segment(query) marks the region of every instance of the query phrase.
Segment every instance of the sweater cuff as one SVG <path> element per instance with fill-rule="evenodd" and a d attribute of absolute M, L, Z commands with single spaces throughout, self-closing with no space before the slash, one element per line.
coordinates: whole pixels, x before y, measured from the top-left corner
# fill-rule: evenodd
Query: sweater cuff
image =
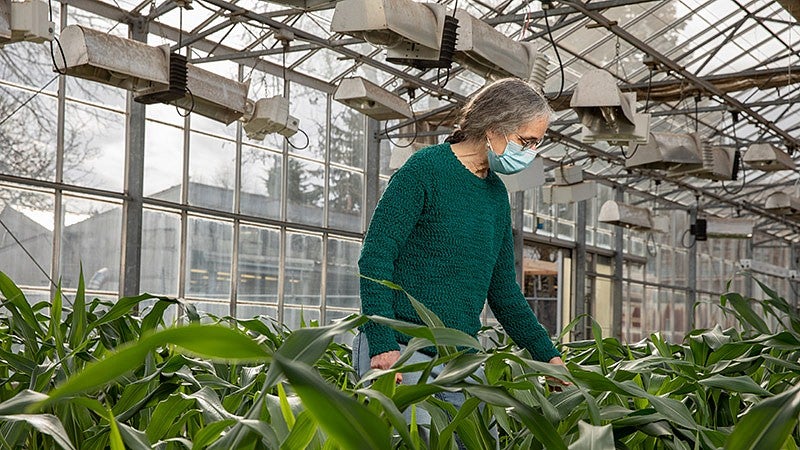
<path fill-rule="evenodd" d="M 384 325 L 370 321 L 362 326 L 362 330 L 365 334 L 367 338 L 370 358 L 379 354 L 395 350 L 399 351 L 400 347 L 396 339 L 394 330 Z"/>
<path fill-rule="evenodd" d="M 528 349 L 534 359 L 540 361 L 545 362 L 549 362 L 552 358 L 557 356 L 559 357 L 562 355 L 548 339 L 546 343 L 550 345 L 543 345 Z"/>

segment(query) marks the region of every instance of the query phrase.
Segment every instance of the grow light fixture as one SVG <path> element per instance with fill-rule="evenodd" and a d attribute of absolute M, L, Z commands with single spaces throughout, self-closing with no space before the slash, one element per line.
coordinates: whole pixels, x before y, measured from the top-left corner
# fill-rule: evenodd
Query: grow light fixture
<path fill-rule="evenodd" d="M 497 174 L 506 186 L 508 192 L 514 192 L 525 191 L 544 184 L 545 179 L 543 158 L 536 158 L 529 167 L 515 174 L 509 175 Z"/>
<path fill-rule="evenodd" d="M 341 0 L 336 5 L 331 23 L 331 31 L 344 33 L 361 38 L 375 46 L 387 49 L 387 62 L 393 59 L 405 61 L 418 60 L 439 61 L 441 45 L 445 27 L 446 10 L 444 5 L 433 3 L 419 3 L 412 0 Z"/>
<path fill-rule="evenodd" d="M 752 168 L 766 172 L 770 171 L 795 170 L 795 164 L 791 156 L 769 143 L 757 143 L 751 145 L 744 154 L 743 158 L 743 162 Z"/>
<path fill-rule="evenodd" d="M 702 146 L 701 157 L 702 155 L 702 167 L 696 169 L 688 168 L 678 169 L 670 171 L 668 175 L 689 175 L 704 179 L 719 181 L 726 180 L 735 180 L 739 166 L 739 157 L 736 148 L 712 146 L 707 144 Z M 686 166 L 691 168 L 691 165 Z"/>
<path fill-rule="evenodd" d="M 455 13 L 459 23 L 458 41 L 455 48 L 456 52 L 455 60 L 462 66 L 484 78 L 492 80 L 512 76 L 527 80 L 531 79 L 534 69 L 537 53 L 536 46 L 531 42 L 522 42 L 511 39 L 490 25 L 464 10 L 460 9 Z"/>
<path fill-rule="evenodd" d="M 690 171 L 698 171 L 703 169 L 703 158 L 701 153 L 702 143 L 699 136 L 695 133 L 687 134 L 663 133 L 649 133 L 650 137 L 647 143 L 636 146 L 632 146 L 628 152 L 632 156 L 624 162 L 627 168 L 640 168 L 671 171 L 674 173 Z"/>
<path fill-rule="evenodd" d="M 708 217 L 704 219 L 697 219 L 695 223 L 690 228 L 690 233 L 695 236 L 695 241 L 704 241 L 708 238 L 725 238 L 746 239 L 752 237 L 755 224 L 754 219 L 738 218 L 728 218 Z"/>
<path fill-rule="evenodd" d="M 624 203 L 612 200 L 608 200 L 602 205 L 598 215 L 598 221 L 635 230 L 647 231 L 653 229 L 653 225 L 649 209 L 629 205 Z"/>
<path fill-rule="evenodd" d="M 385 120 L 407 118 L 413 118 L 411 109 L 407 102 L 400 97 L 361 77 L 346 78 L 341 81 L 334 94 L 334 99 L 364 114 L 377 120 Z"/>
<path fill-rule="evenodd" d="M 739 259 L 738 264 L 741 269 L 749 271 L 786 279 L 787 278 L 793 279 L 792 274 L 793 271 L 787 268 L 751 259 Z"/>
<path fill-rule="evenodd" d="M 169 89 L 169 46 L 153 47 L 141 42 L 115 36 L 78 25 L 69 25 L 61 31 L 60 38 L 64 53 L 64 58 L 55 58 L 57 68 L 61 73 L 96 82 L 133 91 L 148 89 L 165 90 Z"/>
<path fill-rule="evenodd" d="M 581 141 L 589 143 L 600 141 L 607 141 L 613 144 L 633 143 L 647 143 L 649 136 L 650 114 L 639 114 L 635 112 L 636 93 L 622 93 L 617 86 L 612 75 L 606 71 L 595 69 L 584 74 L 578 82 L 570 101 L 570 107 L 575 110 L 582 124 L 582 130 Z"/>
<path fill-rule="evenodd" d="M 247 110 L 247 95 L 249 87 L 249 80 L 243 83 L 231 79 L 197 67 L 191 64 L 187 64 L 187 85 L 188 91 L 185 96 L 170 103 L 179 107 L 209 118 L 229 125 L 236 120 L 242 117 Z"/>
<path fill-rule="evenodd" d="M 248 110 L 244 115 L 242 119 L 244 129 L 248 138 L 256 140 L 263 140 L 267 134 L 276 133 L 288 138 L 296 134 L 299 128 L 299 119 L 289 114 L 289 99 L 281 96 L 273 96 L 275 97 L 259 99 L 255 102 L 248 101 Z"/>
<path fill-rule="evenodd" d="M 789 217 L 793 219 L 800 219 L 800 198 L 792 196 L 785 192 L 774 192 L 767 197 L 765 204 L 765 209 L 773 213 Z"/>
<path fill-rule="evenodd" d="M 36 0 L 28 0 L 20 2 L 13 2 L 9 0 L 0 0 L 0 47 L 5 44 L 24 41 L 37 43 L 41 43 L 52 40 L 55 27 L 54 23 L 49 21 L 49 8 L 47 2 Z"/>
<path fill-rule="evenodd" d="M 590 199 L 596 196 L 597 190 L 597 186 L 595 181 L 585 181 L 579 183 L 565 186 L 559 185 L 547 185 L 542 187 L 542 199 L 545 204 L 555 204 L 572 203 Z"/>

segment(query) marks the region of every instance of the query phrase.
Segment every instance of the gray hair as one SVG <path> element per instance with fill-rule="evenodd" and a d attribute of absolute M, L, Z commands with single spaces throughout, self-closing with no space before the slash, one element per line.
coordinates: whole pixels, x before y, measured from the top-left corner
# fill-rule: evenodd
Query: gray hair
<path fill-rule="evenodd" d="M 457 141 L 468 141 L 483 140 L 489 130 L 505 134 L 512 133 L 526 123 L 536 119 L 544 119 L 550 121 L 553 111 L 542 94 L 529 84 L 517 78 L 504 78 L 485 86 L 471 97 L 461 111 L 458 122 L 458 131 L 453 135 L 458 137 Z"/>

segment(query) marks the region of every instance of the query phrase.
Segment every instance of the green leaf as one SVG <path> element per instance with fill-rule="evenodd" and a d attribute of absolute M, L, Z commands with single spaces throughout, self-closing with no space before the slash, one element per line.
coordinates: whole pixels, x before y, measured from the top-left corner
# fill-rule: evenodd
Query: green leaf
<path fill-rule="evenodd" d="M 615 448 L 612 425 L 596 426 L 581 421 L 578 423 L 579 429 L 579 438 L 569 446 L 569 450 L 614 450 Z"/>
<path fill-rule="evenodd" d="M 105 416 L 109 421 L 110 428 L 109 439 L 109 443 L 111 450 L 125 450 L 125 446 L 122 439 L 117 422 L 110 410 L 107 410 Z"/>
<path fill-rule="evenodd" d="M 123 423 L 118 423 L 119 430 L 125 445 L 123 448 L 134 450 L 151 450 L 151 445 L 145 433 L 135 429 Z"/>
<path fill-rule="evenodd" d="M 764 400 L 752 407 L 740 420 L 729 437 L 725 447 L 726 450 L 763 450 L 780 449 L 784 444 L 797 423 L 800 412 L 800 384 L 789 390 L 770 398 Z"/>
<path fill-rule="evenodd" d="M 50 414 L 17 414 L 15 415 L 0 415 L 0 421 L 21 422 L 26 423 L 41 433 L 46 434 L 52 437 L 56 444 L 66 450 L 76 450 L 70 441 L 67 433 L 59 419 L 55 416 Z"/>
<path fill-rule="evenodd" d="M 376 449 L 385 449 L 390 447 L 390 440 L 389 431 L 380 418 L 376 416 L 363 405 L 329 385 L 316 373 L 309 366 L 284 358 L 276 353 L 273 365 L 279 366 L 298 394 L 308 410 L 327 434 L 345 448 Z"/>
<path fill-rule="evenodd" d="M 745 376 L 728 377 L 721 375 L 714 375 L 705 379 L 699 380 L 699 383 L 705 386 L 718 388 L 733 393 L 748 393 L 757 394 L 763 396 L 771 396 L 771 393 L 756 383 L 752 378 Z"/>
<path fill-rule="evenodd" d="M 288 401 L 286 393 L 283 387 L 282 383 L 278 383 L 277 387 L 280 404 L 281 413 L 286 423 L 289 430 L 293 430 L 292 429 L 295 423 L 295 417 L 292 411 Z"/>
<path fill-rule="evenodd" d="M 394 428 L 395 428 L 406 443 L 411 443 L 413 440 L 407 423 L 405 417 L 400 411 L 392 400 L 381 392 L 373 389 L 358 389 L 357 393 L 362 394 L 373 400 L 377 400 L 383 408 L 386 416 Z"/>
<path fill-rule="evenodd" d="M 281 450 L 305 449 L 312 441 L 317 431 L 318 426 L 310 412 L 306 410 L 299 414 L 296 421 L 291 428 L 291 431 L 287 437 L 281 445 Z"/>
<path fill-rule="evenodd" d="M 47 395 L 28 389 L 24 389 L 13 397 L 1 403 L 0 404 L 0 415 L 17 414 L 25 412 L 30 407 L 48 399 Z"/>
<path fill-rule="evenodd" d="M 647 395 L 650 402 L 657 411 L 662 414 L 674 423 L 693 430 L 698 428 L 698 424 L 696 423 L 688 409 L 682 402 L 669 398 Z"/>
<path fill-rule="evenodd" d="M 194 435 L 192 448 L 195 450 L 202 450 L 218 439 L 224 430 L 228 427 L 236 423 L 237 421 L 233 419 L 227 419 L 211 423 L 201 429 Z"/>
<path fill-rule="evenodd" d="M 89 364 L 80 372 L 71 377 L 50 392 L 49 403 L 80 392 L 98 388 L 115 379 L 119 376 L 140 366 L 149 352 L 158 347 L 170 344 L 176 345 L 192 353 L 215 360 L 244 360 L 261 361 L 268 360 L 270 356 L 268 352 L 248 337 L 239 332 L 223 326 L 191 324 L 185 326 L 166 329 L 142 338 L 137 342 L 122 346 L 101 360 Z"/>
<path fill-rule="evenodd" d="M 143 301 L 154 298 L 158 298 L 148 294 L 143 294 L 133 297 L 127 297 L 121 298 L 103 315 L 88 326 L 89 331 L 103 324 L 111 322 L 126 315 L 126 314 L 130 313 L 134 306 Z"/>
<path fill-rule="evenodd" d="M 47 337 L 53 339 L 56 347 L 57 353 L 61 359 L 64 357 L 63 345 L 64 341 L 64 337 L 61 328 L 61 324 L 63 308 L 62 294 L 60 280 L 50 307 L 50 317 Z"/>
<path fill-rule="evenodd" d="M 68 333 L 70 349 L 77 349 L 85 339 L 87 320 L 85 297 L 85 289 L 82 265 L 79 276 L 78 288 L 73 303 L 71 318 L 71 322 Z"/>
<path fill-rule="evenodd" d="M 152 442 L 156 442 L 164 438 L 171 427 L 183 413 L 187 411 L 193 404 L 192 400 L 182 398 L 179 394 L 174 394 L 158 403 L 153 411 L 149 424 L 145 430 L 148 440 Z"/>
<path fill-rule="evenodd" d="M 753 310 L 749 301 L 737 293 L 726 293 L 725 296 L 734 308 L 748 324 L 763 334 L 768 334 L 771 332 L 765 321 Z"/>

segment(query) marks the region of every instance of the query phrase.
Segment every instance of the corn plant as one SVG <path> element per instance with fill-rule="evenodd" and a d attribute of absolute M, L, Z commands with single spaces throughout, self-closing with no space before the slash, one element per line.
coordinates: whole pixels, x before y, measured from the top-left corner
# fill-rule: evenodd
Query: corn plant
<path fill-rule="evenodd" d="M 509 449 L 796 449 L 800 408 L 800 318 L 790 304 L 763 285 L 768 298 L 759 302 L 731 292 L 721 296 L 719 307 L 739 321 L 738 328 L 693 329 L 680 343 L 669 343 L 656 332 L 640 342 L 627 344 L 604 336 L 594 321 L 592 340 L 559 344 L 567 362 L 566 368 L 535 361 L 498 329 L 484 330 L 497 345 L 485 349 L 475 338 L 443 326 L 439 319 L 409 295 L 425 326 L 378 317 L 353 316 L 327 326 L 314 325 L 290 331 L 266 317 L 245 320 L 200 315 L 186 305 L 188 324 L 164 324 L 164 312 L 178 301 L 149 295 L 121 299 L 113 304 L 85 300 L 82 279 L 70 308 L 64 306 L 60 290 L 51 303 L 29 305 L 21 291 L 0 273 L 0 291 L 4 297 L 0 331 L 0 448 L 269 449 L 455 449 L 459 443 L 470 449 L 498 448 Z M 399 363 L 389 371 L 374 370 L 357 380 L 350 361 L 349 348 L 333 340 L 369 320 L 380 322 L 413 337 Z M 395 372 L 428 371 L 441 363 L 445 367 L 437 378 L 414 385 L 395 385 Z M 428 363 L 407 364 L 411 351 L 435 345 L 439 355 Z M 459 411 L 434 396 L 443 391 L 462 391 L 467 400 Z M 422 408 L 431 414 L 430 439 L 424 440 L 414 417 Z M 140 316 L 133 314 L 134 306 L 152 303 Z M 403 413 L 412 411 L 410 424 Z"/>

